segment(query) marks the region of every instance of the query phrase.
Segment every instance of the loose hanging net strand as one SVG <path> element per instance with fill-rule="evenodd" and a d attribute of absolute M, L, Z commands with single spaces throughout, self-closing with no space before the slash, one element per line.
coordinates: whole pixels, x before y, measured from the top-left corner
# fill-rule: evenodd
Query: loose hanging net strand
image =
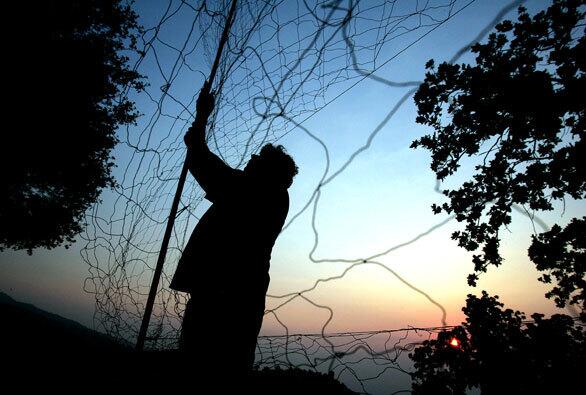
<path fill-rule="evenodd" d="M 415 345 L 411 335 L 429 337 L 446 326 L 446 309 L 432 297 L 376 259 L 415 242 L 450 222 L 450 217 L 405 241 L 377 253 L 365 252 L 364 257 L 336 258 L 315 258 L 319 235 L 316 221 L 321 193 L 328 183 L 343 173 L 351 162 L 370 147 L 373 139 L 414 92 L 420 81 L 393 81 L 378 76 L 376 72 L 473 4 L 475 0 L 379 1 L 338 0 L 334 1 L 240 1 L 220 63 L 213 89 L 218 93 L 207 136 L 209 147 L 228 164 L 239 168 L 264 144 L 277 142 L 293 131 L 306 134 L 324 149 L 325 169 L 315 189 L 301 210 L 290 215 L 283 232 L 307 210 L 311 208 L 314 243 L 307 256 L 314 263 L 336 262 L 347 266 L 330 277 L 317 279 L 312 287 L 282 295 L 266 295 L 279 303 L 265 312 L 280 324 L 287 336 L 260 337 L 257 355 L 258 366 L 299 366 L 316 370 L 336 371 L 337 376 L 359 383 L 359 391 L 368 392 L 365 386 L 391 369 L 408 372 L 397 363 L 401 354 Z M 122 341 L 134 342 L 138 334 L 162 238 L 185 155 L 183 136 L 194 118 L 195 100 L 212 62 L 231 2 L 182 1 L 168 1 L 158 22 L 146 29 L 142 37 L 142 50 L 133 67 L 148 77 L 151 86 L 134 98 L 142 115 L 138 125 L 130 125 L 119 132 L 117 188 L 104 194 L 104 204 L 95 206 L 89 214 L 81 256 L 90 269 L 83 289 L 96 297 L 94 321 L 98 329 Z M 326 332 L 333 315 L 332 309 L 313 300 L 309 294 L 322 283 L 340 280 L 354 269 L 366 265 L 381 267 L 437 308 L 439 325 L 435 328 L 418 328 L 333 335 Z M 396 89 L 409 88 L 369 136 L 365 145 L 359 148 L 337 169 L 331 169 L 329 147 L 303 124 L 366 78 Z M 188 177 L 183 191 L 157 293 L 145 345 L 149 349 L 171 349 L 176 347 L 187 295 L 170 290 L 168 286 L 189 235 L 202 213 L 203 192 L 192 178 Z M 280 318 L 280 310 L 296 299 L 331 314 L 320 333 L 313 335 L 290 335 L 287 326 Z M 364 350 L 370 361 L 381 368 L 374 378 L 362 376 L 348 358 L 355 357 Z M 512 1 L 473 40 L 478 41 L 507 13 L 524 1 Z M 383 351 L 375 351 L 369 344 L 385 336 Z M 470 48 L 469 44 L 453 55 L 450 61 L 454 62 Z M 179 21 L 184 28 L 180 34 L 168 34 Z"/>

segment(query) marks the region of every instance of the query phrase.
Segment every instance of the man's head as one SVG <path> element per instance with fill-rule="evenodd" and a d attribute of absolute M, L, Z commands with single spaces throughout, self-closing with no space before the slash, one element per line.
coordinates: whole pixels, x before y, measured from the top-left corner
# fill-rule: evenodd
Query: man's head
<path fill-rule="evenodd" d="M 261 150 L 258 155 L 254 153 L 244 170 L 246 174 L 262 179 L 263 181 L 273 183 L 285 188 L 288 188 L 292 183 L 294 176 L 298 173 L 298 169 L 292 157 L 287 154 L 281 145 L 275 146 L 271 144 L 267 144 Z"/>

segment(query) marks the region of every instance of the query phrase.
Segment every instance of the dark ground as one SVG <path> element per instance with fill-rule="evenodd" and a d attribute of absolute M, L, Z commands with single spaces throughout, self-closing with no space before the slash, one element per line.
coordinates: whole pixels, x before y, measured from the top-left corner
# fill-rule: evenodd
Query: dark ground
<path fill-rule="evenodd" d="M 176 352 L 158 352 L 136 353 L 130 344 L 121 344 L 112 338 L 83 326 L 76 322 L 42 310 L 30 304 L 20 303 L 0 291 L 0 375 L 24 388 L 41 386 L 46 392 L 50 389 L 108 389 L 113 392 L 144 390 L 149 392 L 162 387 L 166 393 L 217 394 L 354 394 L 332 376 L 299 369 L 265 369 L 257 371 L 246 377 L 237 377 L 230 373 L 229 357 L 220 372 L 204 366 L 205 360 L 183 355 Z"/>

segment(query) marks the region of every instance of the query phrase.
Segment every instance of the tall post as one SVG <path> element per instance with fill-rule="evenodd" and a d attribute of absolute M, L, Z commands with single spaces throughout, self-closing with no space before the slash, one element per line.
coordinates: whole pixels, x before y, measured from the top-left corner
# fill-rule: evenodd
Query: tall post
<path fill-rule="evenodd" d="M 166 256 L 167 251 L 179 205 L 189 166 L 189 154 L 187 154 L 182 168 L 175 195 L 172 204 L 158 258 L 143 317 L 135 349 L 139 352 L 143 350 L 147 334 L 149 324 L 160 279 Z M 208 90 L 212 86 L 219 64 L 222 52 L 228 37 L 236 9 L 237 0 L 232 0 L 231 5 L 220 41 L 210 75 L 207 82 Z"/>

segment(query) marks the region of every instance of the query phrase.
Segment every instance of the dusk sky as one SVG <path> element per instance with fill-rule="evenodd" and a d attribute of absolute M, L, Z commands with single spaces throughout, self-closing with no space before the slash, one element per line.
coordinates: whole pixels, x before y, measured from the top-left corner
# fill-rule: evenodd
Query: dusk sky
<path fill-rule="evenodd" d="M 341 275 L 352 263 L 346 261 L 369 259 L 369 263 L 352 268 L 343 278 L 320 283 L 315 289 L 302 295 L 316 304 L 330 308 L 334 315 L 324 331 L 330 332 L 358 331 L 442 325 L 442 313 L 439 307 L 395 277 L 388 268 L 445 308 L 448 324 L 459 324 L 463 318 L 461 310 L 468 292 L 478 294 L 483 290 L 499 295 L 507 307 L 523 311 L 550 314 L 557 311 L 553 302 L 543 298 L 548 287 L 537 281 L 539 274 L 526 255 L 532 233 L 542 231 L 538 223 L 517 212 L 509 229 L 501 233 L 504 264 L 481 276 L 477 288 L 467 287 L 466 278 L 472 271 L 471 255 L 450 239 L 451 232 L 464 227 L 453 220 L 415 242 L 379 257 L 368 259 L 410 240 L 448 219 L 445 214 L 433 215 L 430 205 L 445 200 L 435 190 L 435 174 L 429 169 L 430 157 L 428 151 L 408 148 L 413 140 L 431 131 L 415 123 L 416 109 L 411 95 L 376 135 L 369 148 L 360 153 L 340 174 L 322 187 L 314 218 L 318 244 L 312 225 L 313 202 L 280 236 L 272 253 L 267 309 L 274 308 L 287 299 L 273 297 L 311 289 L 318 280 Z M 120 145 L 115 149 L 116 176 L 126 196 L 134 197 L 126 203 L 119 193 L 104 192 L 102 205 L 92 212 L 115 221 L 108 223 L 113 233 L 132 234 L 140 247 L 153 252 L 129 263 L 129 272 L 139 273 L 145 262 L 153 265 L 163 226 L 145 223 L 132 201 L 142 201 L 152 217 L 164 220 L 177 181 L 141 183 L 141 177 L 153 170 L 162 177 L 177 177 L 185 152 L 181 139 L 191 119 L 184 106 L 194 112 L 193 100 L 210 68 L 212 49 L 193 42 L 194 51 L 186 61 L 192 68 L 178 69 L 175 52 L 162 42 L 180 47 L 189 33 L 193 17 L 185 6 L 162 27 L 156 46 L 158 57 L 149 52 L 137 69 L 151 82 L 145 93 L 130 93 L 142 115 L 137 125 L 120 131 Z M 328 149 L 329 165 L 326 181 L 362 146 L 410 87 L 393 87 L 369 78 L 360 80 L 345 56 L 330 63 L 332 69 L 346 63 L 347 74 L 354 79 L 333 86 L 316 99 L 316 107 L 335 99 L 302 124 L 307 130 L 276 120 L 279 130 L 268 139 L 283 144 L 298 164 L 299 172 L 290 190 L 290 208 L 287 223 L 307 204 L 323 176 L 327 164 L 323 146 L 313 137 L 319 138 Z M 80 251 L 87 243 L 81 237 L 70 249 L 36 250 L 31 257 L 24 252 L 3 251 L 0 255 L 0 289 L 17 299 L 93 327 L 94 295 L 83 291 L 92 288 L 88 266 Z M 510 1 L 504 0 L 457 1 L 453 1 L 452 13 L 458 13 L 425 36 L 430 27 L 418 29 L 381 46 L 376 63 L 376 76 L 398 82 L 423 80 L 426 60 L 447 61 L 479 34 Z M 247 74 L 237 66 L 225 85 L 225 96 L 218 101 L 217 147 L 231 165 L 237 165 L 241 156 L 249 158 L 251 152 L 244 149 L 248 135 L 243 131 L 255 122 L 236 120 L 240 94 L 229 90 L 239 73 Z M 320 332 L 330 316 L 330 310 L 313 305 L 300 296 L 276 312 L 292 334 Z M 562 225 L 586 212 L 586 204 L 568 200 L 554 212 L 536 213 L 549 227 L 555 223 Z M 168 7 L 166 2 L 142 0 L 136 2 L 136 10 L 146 28 L 154 26 Z M 190 175 L 182 201 L 193 209 L 189 215 L 200 216 L 210 204 L 197 204 L 201 194 Z M 102 245 L 91 250 L 92 260 L 107 268 L 107 261 L 119 261 L 120 249 Z M 180 249 L 196 221 L 184 211 L 172 243 Z M 292 103 L 292 118 L 298 123 L 312 113 L 301 110 L 314 104 L 303 103 L 303 91 L 311 91 L 312 82 L 308 82 Z M 266 315 L 261 335 L 283 334 L 281 326 L 271 314 Z M 282 20 L 290 19 L 301 12 L 296 1 L 280 3 Z M 471 174 L 469 165 L 442 187 L 457 186 Z M 165 274 L 171 276 L 180 250 L 170 251 Z M 147 288 L 152 272 L 148 271 L 129 282 Z M 416 2 L 398 1 L 395 14 L 413 10 Z M 548 6 L 548 1 L 532 0 L 525 2 L 531 12 Z M 102 232 L 95 225 L 108 222 L 93 221 L 85 238 Z M 156 104 L 164 92 L 165 79 L 172 80 L 167 98 Z M 316 28 L 303 25 L 295 33 L 300 37 Z M 297 81 L 287 81 L 282 91 L 292 92 Z M 373 66 L 372 57 L 359 60 L 365 69 Z M 253 105 L 251 97 L 242 113 L 249 117 Z M 364 46 L 370 35 L 357 35 L 356 42 Z M 465 53 L 459 61 L 472 61 L 471 55 Z M 247 85 L 252 98 L 257 84 Z M 253 135 L 251 149 L 262 139 Z M 445 10 L 435 10 L 438 16 L 445 17 Z M 124 225 L 114 220 L 126 217 Z M 138 252 L 129 251 L 129 256 L 140 256 Z M 516 8 L 507 16 L 515 18 Z M 443 5 L 449 1 L 429 2 Z M 112 244 L 121 240 L 112 236 Z"/>

